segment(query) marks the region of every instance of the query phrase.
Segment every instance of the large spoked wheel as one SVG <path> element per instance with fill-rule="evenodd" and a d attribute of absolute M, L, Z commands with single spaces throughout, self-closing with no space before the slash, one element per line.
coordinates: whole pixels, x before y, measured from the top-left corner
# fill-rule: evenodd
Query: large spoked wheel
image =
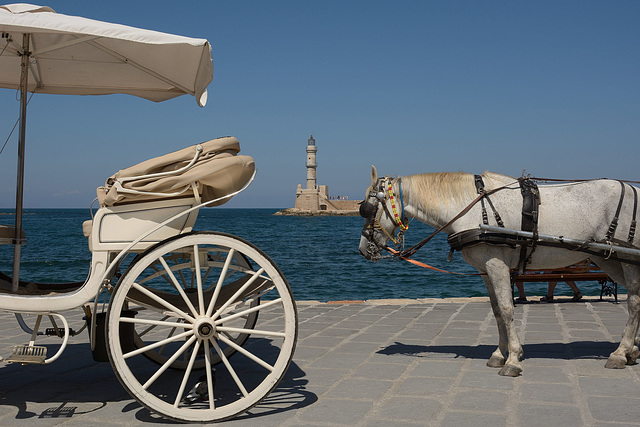
<path fill-rule="evenodd" d="M 120 381 L 130 394 L 145 407 L 166 417 L 183 422 L 214 422 L 231 418 L 249 409 L 270 393 L 283 377 L 293 355 L 297 334 L 297 316 L 295 304 L 288 284 L 276 265 L 261 251 L 246 241 L 224 233 L 191 233 L 167 240 L 151 248 L 134 262 L 119 281 L 109 305 L 107 325 L 107 345 L 110 360 Z"/>
<path fill-rule="evenodd" d="M 169 338 L 183 331 L 182 329 L 172 328 L 168 330 L 158 325 L 150 325 L 146 328 L 138 328 L 135 332 L 133 337 L 136 348 L 141 348 L 147 346 L 144 341 L 146 334 L 159 334 L 155 338 Z M 165 364 L 174 353 L 171 345 L 157 347 L 144 352 L 144 356 L 160 365 Z M 225 336 L 234 342 L 238 346 L 222 345 L 225 354 L 228 358 L 235 353 L 237 346 L 242 347 L 250 335 L 245 333 L 223 331 Z M 241 330 L 249 330 L 255 327 L 259 311 L 254 311 L 231 321 Z M 185 265 L 185 261 L 190 262 L 180 253 L 173 253 L 161 259 L 171 266 L 172 271 L 179 271 L 191 264 Z M 162 275 L 168 280 L 168 276 L 163 272 L 164 267 L 160 259 L 146 267 L 160 272 L 156 275 L 152 274 L 137 283 L 144 285 L 148 281 Z M 184 352 L 182 357 L 175 360 L 169 366 L 174 369 L 186 369 L 189 361 L 189 352 Z M 252 268 L 249 261 L 242 253 L 237 252 L 233 253 L 233 263 L 248 269 Z M 182 285 L 186 294 L 197 292 L 197 284 L 190 280 Z M 202 369 L 205 365 L 205 357 L 201 357 L 193 364 L 193 369 Z M 255 297 L 247 300 L 250 308 L 260 304 L 260 297 Z M 211 358 L 211 363 L 215 365 L 222 361 L 218 354 L 214 354 Z M 167 321 L 171 316 L 167 314 L 158 320 Z M 167 336 L 161 337 L 163 330 Z"/>

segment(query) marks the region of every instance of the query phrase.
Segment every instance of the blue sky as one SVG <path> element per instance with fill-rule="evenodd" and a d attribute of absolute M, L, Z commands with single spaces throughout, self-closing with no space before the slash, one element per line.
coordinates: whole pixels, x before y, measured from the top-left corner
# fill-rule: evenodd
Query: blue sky
<path fill-rule="evenodd" d="M 51 1 L 44 3 L 58 12 L 210 40 L 213 49 L 214 71 L 207 107 L 198 108 L 193 98 L 185 96 L 159 104 L 125 95 L 91 97 L 36 95 L 28 106 L 25 207 L 89 207 L 98 186 L 115 171 L 155 156 L 219 136 L 236 135 L 244 153 L 255 157 L 259 174 L 252 186 L 225 207 L 293 207 L 296 185 L 305 183 L 306 140 L 313 134 L 318 148 L 318 182 L 329 186 L 330 194 L 361 198 L 369 180 L 370 164 L 375 164 L 381 174 L 398 175 L 437 171 L 498 172 L 519 176 L 523 169 L 537 177 L 581 179 L 603 177 L 640 180 L 640 25 L 640 2 L 632 1 L 354 1 L 186 1 L 181 3 L 158 1 Z M 15 133 L 0 158 L 0 207 L 14 207 L 17 139 Z M 18 115 L 17 93 L 0 88 L 0 143 L 4 143 Z"/>

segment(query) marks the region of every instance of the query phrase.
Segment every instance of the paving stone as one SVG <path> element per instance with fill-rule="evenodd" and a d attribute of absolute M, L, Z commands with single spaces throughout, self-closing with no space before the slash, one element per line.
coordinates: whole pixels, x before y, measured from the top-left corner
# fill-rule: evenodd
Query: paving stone
<path fill-rule="evenodd" d="M 518 408 L 518 422 L 521 427 L 557 426 L 570 427 L 576 426 L 577 427 L 584 426 L 585 424 L 580 411 L 578 407 L 572 406 L 555 406 L 547 404 L 542 405 L 538 405 L 526 403 L 521 403 Z"/>
<path fill-rule="evenodd" d="M 622 393 L 615 397 L 590 397 L 588 400 L 588 405 L 594 419 L 604 421 L 626 422 L 630 420 L 640 421 L 640 399 L 636 398 L 632 398 Z"/>
<path fill-rule="evenodd" d="M 444 419 L 440 425 L 442 427 L 458 427 L 463 426 L 486 427 L 492 427 L 507 426 L 507 418 L 505 415 L 495 414 L 485 414 L 474 412 L 450 412 L 446 414 Z"/>
<path fill-rule="evenodd" d="M 373 378 L 379 380 L 395 380 L 402 376 L 407 370 L 407 366 L 400 364 L 372 363 L 363 363 L 352 373 L 352 377 L 357 378 Z"/>
<path fill-rule="evenodd" d="M 300 421 L 305 422 L 320 422 L 324 424 L 345 425 L 353 425 L 359 422 L 372 408 L 373 402 L 369 401 L 361 401 L 342 399 L 326 398 L 317 402 L 304 410 L 299 416 Z"/>
<path fill-rule="evenodd" d="M 480 393 L 474 390 L 475 391 L 458 391 L 456 394 L 455 399 L 451 407 L 457 410 L 482 411 L 491 411 L 500 412 L 504 411 L 505 402 L 507 402 L 509 398 L 509 394 L 505 392 L 493 391 L 484 391 Z"/>
<path fill-rule="evenodd" d="M 497 369 L 488 368 L 483 371 L 471 371 L 464 373 L 464 374 L 460 382 L 461 387 L 484 389 L 513 390 L 514 388 L 514 382 L 519 380 L 518 378 L 504 377 L 499 375 Z"/>
<path fill-rule="evenodd" d="M 383 419 L 395 422 L 396 420 L 403 421 L 410 421 L 419 422 L 425 424 L 435 416 L 441 408 L 441 404 L 437 399 L 433 399 L 412 397 L 401 397 L 394 397 L 383 401 L 380 407 L 376 408 L 373 415 L 378 419 Z"/>
<path fill-rule="evenodd" d="M 328 392 L 327 397 L 332 398 L 338 398 L 364 400 L 376 400 L 381 398 L 393 384 L 392 381 L 384 381 L 376 379 L 367 379 L 347 378 L 338 384 Z"/>
<path fill-rule="evenodd" d="M 438 377 L 453 378 L 457 377 L 463 368 L 463 365 L 461 361 L 452 361 L 430 360 L 422 360 L 415 364 L 409 373 L 410 376 L 417 377 Z"/>
<path fill-rule="evenodd" d="M 529 384 L 522 384 L 519 391 L 521 398 L 521 400 L 531 402 L 541 402 L 562 403 L 573 404 L 575 400 L 573 387 L 567 385 L 555 384 L 531 383 Z"/>
<path fill-rule="evenodd" d="M 635 381 L 629 378 L 587 378 L 583 377 L 579 379 L 580 389 L 584 394 L 594 396 L 640 396 L 640 385 Z"/>
<path fill-rule="evenodd" d="M 432 396 L 436 397 L 443 393 L 447 393 L 452 385 L 451 379 L 427 377 L 412 377 L 404 380 L 396 389 L 396 393 L 400 395 L 425 396 Z"/>

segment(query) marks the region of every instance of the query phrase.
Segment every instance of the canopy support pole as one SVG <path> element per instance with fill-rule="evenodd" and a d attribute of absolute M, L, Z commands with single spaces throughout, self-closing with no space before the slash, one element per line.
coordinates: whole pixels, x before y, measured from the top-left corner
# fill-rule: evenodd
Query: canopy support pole
<path fill-rule="evenodd" d="M 22 241 L 23 190 L 24 186 L 25 141 L 26 137 L 26 118 L 28 79 L 28 70 L 30 53 L 29 48 L 29 34 L 23 34 L 23 51 L 21 59 L 20 107 L 20 122 L 18 152 L 17 180 L 15 221 L 14 252 L 12 282 L 12 293 L 18 292 L 19 282 L 20 260 Z"/>

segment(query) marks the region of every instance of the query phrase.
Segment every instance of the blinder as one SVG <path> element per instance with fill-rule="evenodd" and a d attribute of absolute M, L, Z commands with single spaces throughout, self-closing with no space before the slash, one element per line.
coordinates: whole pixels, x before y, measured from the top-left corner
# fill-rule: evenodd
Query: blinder
<path fill-rule="evenodd" d="M 360 216 L 366 219 L 370 219 L 370 218 L 374 217 L 375 213 L 376 213 L 377 207 L 371 203 L 367 201 L 365 201 L 360 205 L 359 210 L 359 212 Z"/>
<path fill-rule="evenodd" d="M 367 199 L 360 204 L 359 211 L 360 216 L 366 220 L 361 235 L 368 240 L 370 245 L 377 246 L 374 236 L 374 232 L 382 232 L 387 238 L 392 240 L 397 246 L 401 238 L 401 233 L 407 228 L 403 228 L 396 238 L 390 234 L 379 224 L 380 205 L 389 218 L 393 218 L 392 214 L 388 211 L 386 204 L 387 200 L 387 196 L 385 192 L 385 185 L 389 180 L 388 176 L 383 178 L 379 178 L 376 184 L 369 193 Z M 390 189 L 389 194 L 395 214 L 395 206 L 393 206 L 393 196 Z M 403 225 L 400 221 L 397 225 Z"/>

